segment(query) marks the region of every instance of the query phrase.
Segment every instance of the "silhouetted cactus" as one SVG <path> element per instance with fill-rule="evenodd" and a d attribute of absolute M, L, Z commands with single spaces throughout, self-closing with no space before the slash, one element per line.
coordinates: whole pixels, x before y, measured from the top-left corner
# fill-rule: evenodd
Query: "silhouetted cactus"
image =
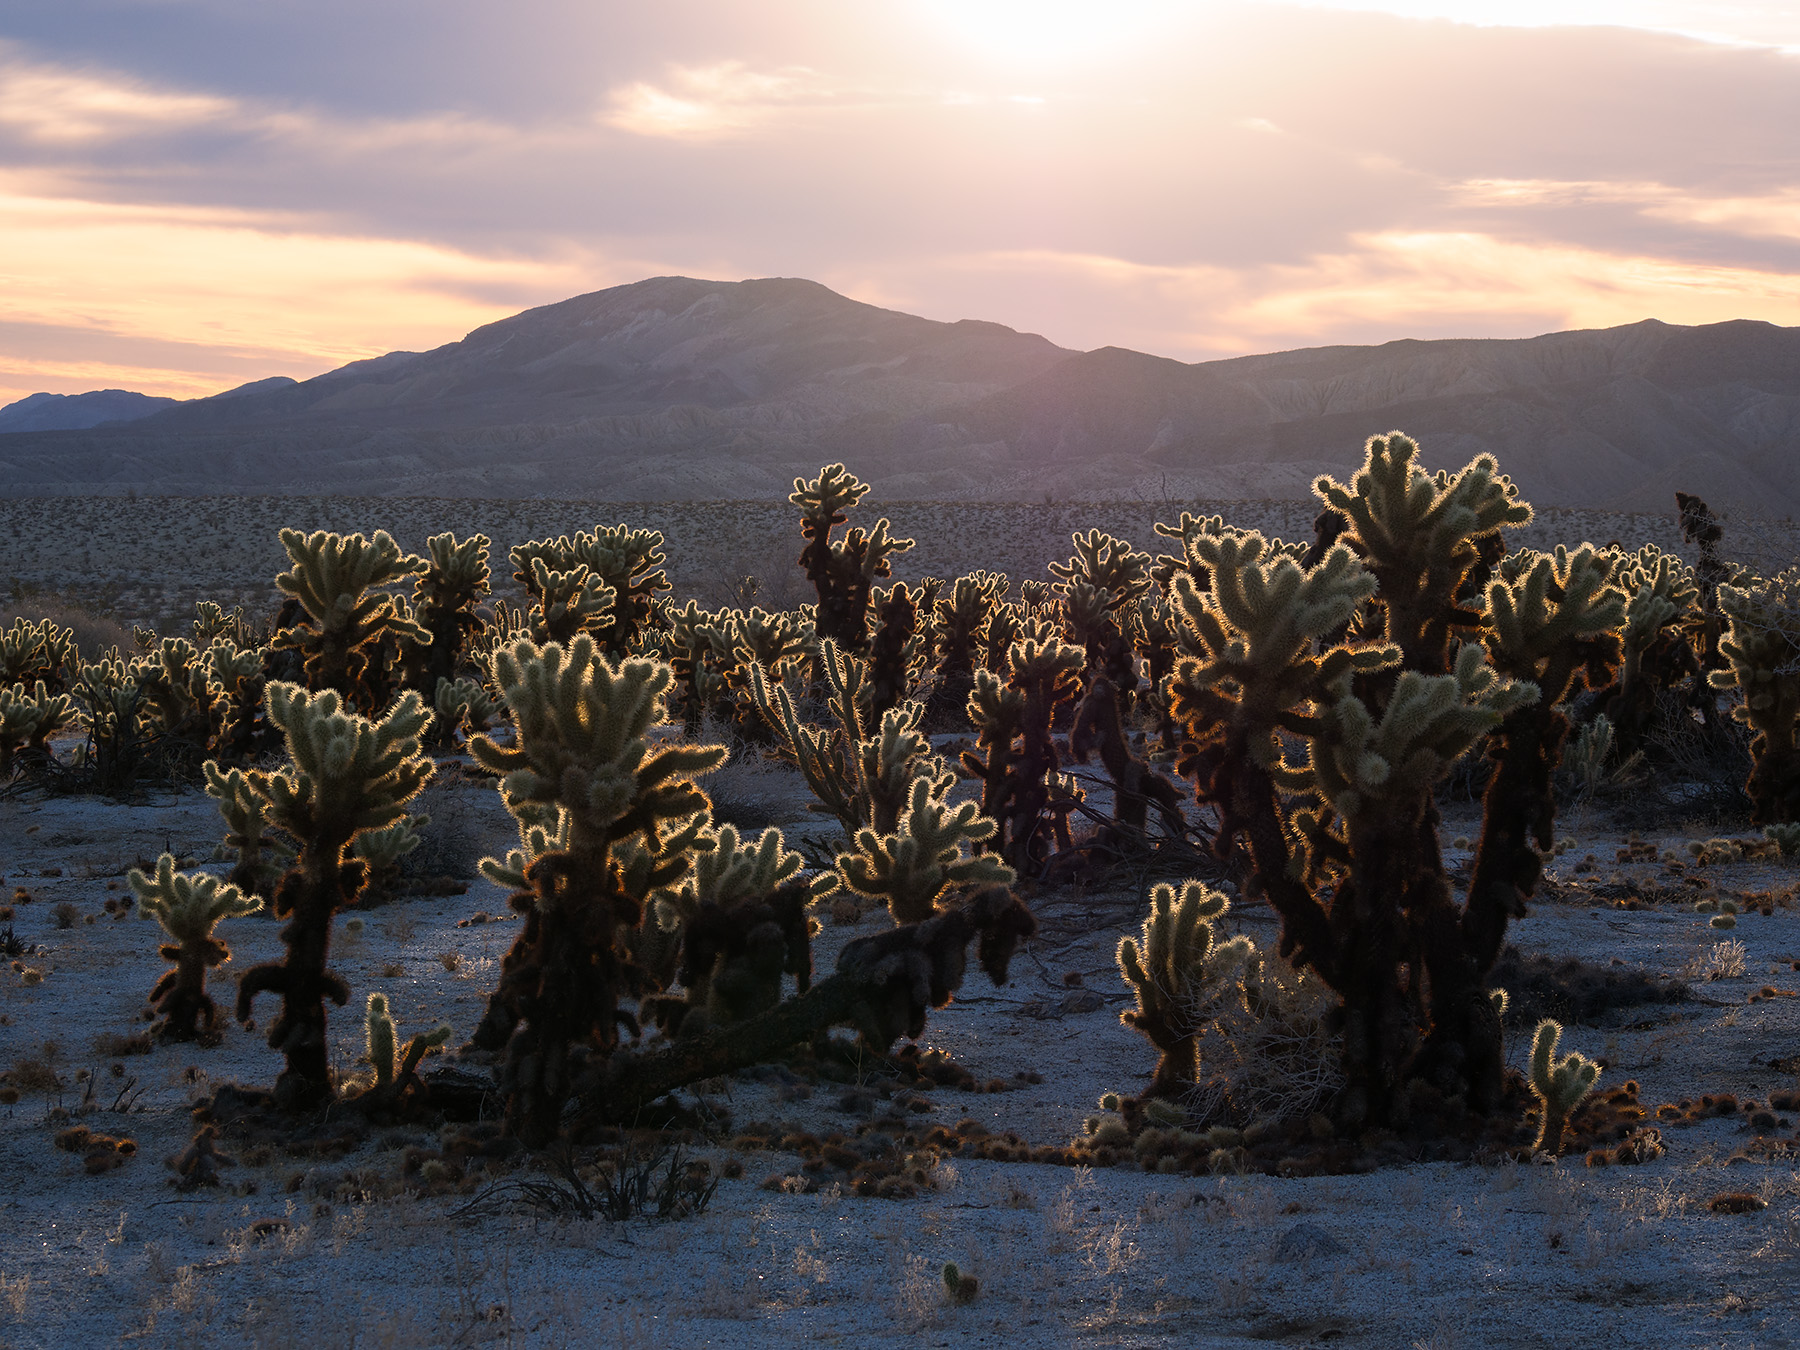
<path fill-rule="evenodd" d="M 1055 638 L 1049 625 L 1032 620 L 1028 632 L 1009 651 L 1005 678 L 986 669 L 976 672 L 967 712 L 977 732 L 977 750 L 963 752 L 963 768 L 983 782 L 982 813 L 999 827 L 991 847 L 1020 875 L 1037 877 L 1051 851 L 1050 780 L 1060 765 L 1050 730 L 1058 709 L 1071 698 L 1083 660 L 1081 651 Z"/>
<path fill-rule="evenodd" d="M 516 745 L 506 747 L 479 736 L 469 746 L 478 763 L 502 776 L 502 799 L 528 835 L 535 829 L 542 852 L 515 855 L 525 888 L 511 902 L 526 917 L 475 1041 L 486 1048 L 507 1047 L 503 1076 L 509 1129 L 535 1147 L 554 1138 L 579 1065 L 587 1054 L 609 1055 L 617 1043 L 621 999 L 649 992 L 619 938 L 641 926 L 651 896 L 685 876 L 704 830 L 706 799 L 690 780 L 724 762 L 724 748 L 650 744 L 647 733 L 660 722 L 674 675 L 665 664 L 644 660 L 608 663 L 585 633 L 567 648 L 521 643 L 495 654 L 494 671 L 517 725 Z M 513 870 L 484 866 L 491 876 Z"/>
<path fill-rule="evenodd" d="M 1175 1099 L 1192 1090 L 1198 1075 L 1197 1039 L 1239 988 L 1242 968 L 1256 950 L 1250 940 L 1242 936 L 1220 941 L 1214 926 L 1230 909 L 1228 898 L 1191 879 L 1179 889 L 1162 882 L 1152 888 L 1150 913 L 1143 925 L 1141 943 L 1127 936 L 1118 943 L 1117 960 L 1124 979 L 1136 994 L 1137 1006 L 1120 1014 L 1120 1020 L 1148 1038 L 1162 1054 L 1147 1095 Z"/>
<path fill-rule="evenodd" d="M 892 832 L 916 777 L 945 777 L 921 728 L 923 708 L 915 703 L 888 710 L 871 734 L 867 666 L 858 659 L 838 650 L 834 642 L 821 643 L 820 666 L 828 687 L 827 705 L 837 725 L 821 729 L 799 719 L 786 686 L 770 686 L 759 665 L 751 667 L 753 695 L 777 741 L 778 754 L 798 767 L 818 801 L 813 808 L 836 816 L 848 837 L 867 825 L 884 834 Z"/>
<path fill-rule="evenodd" d="M 1005 577 L 985 570 L 958 577 L 936 600 L 929 621 L 930 640 L 936 667 L 936 681 L 926 707 L 934 724 L 951 717 L 961 720 L 973 683 L 973 674 L 994 618 L 1009 585 Z"/>
<path fill-rule="evenodd" d="M 1695 644 L 1706 642 L 1700 631 L 1705 621 L 1699 609 L 1699 590 L 1692 573 L 1679 559 L 1647 544 L 1634 554 L 1621 554 L 1613 581 L 1627 596 L 1620 642 L 1621 652 L 1616 680 L 1604 691 L 1599 708 L 1612 724 L 1623 757 L 1642 749 L 1656 723 L 1659 697 L 1686 684 L 1686 701 L 1705 718 L 1715 715 Z"/>
<path fill-rule="evenodd" d="M 354 853 L 365 864 L 366 874 L 358 902 L 366 907 L 382 904 L 395 898 L 400 878 L 401 860 L 418 848 L 422 841 L 419 831 L 431 823 L 429 815 L 407 816 L 383 829 L 365 831 L 357 836 L 353 846 Z"/>
<path fill-rule="evenodd" d="M 451 1034 L 451 1027 L 442 1024 L 430 1032 L 415 1033 L 401 1049 L 385 993 L 374 992 L 368 995 L 365 1018 L 365 1049 L 375 1080 L 353 1100 L 362 1109 L 391 1109 L 407 1094 L 422 1087 L 416 1071 L 427 1052 L 446 1044 Z"/>
<path fill-rule="evenodd" d="M 892 538 L 887 518 L 880 519 L 871 533 L 853 526 L 840 541 L 831 540 L 832 529 L 847 522 L 847 510 L 857 505 L 869 489 L 839 464 L 830 464 L 811 482 L 796 478 L 789 500 L 802 510 L 801 532 L 807 543 L 798 559 L 818 595 L 816 622 L 819 637 L 855 654 L 866 652 L 869 643 L 868 610 L 873 583 L 891 574 L 891 557 L 913 547 L 913 540 Z"/>
<path fill-rule="evenodd" d="M 1781 856 L 1790 857 L 1800 853 L 1800 821 L 1766 825 L 1762 833 L 1777 846 Z"/>
<path fill-rule="evenodd" d="M 883 901 L 898 924 L 916 923 L 936 915 L 941 904 L 958 892 L 984 887 L 1009 885 L 1015 877 L 1014 871 L 994 855 L 970 854 L 963 850 L 995 835 L 995 822 L 982 816 L 975 802 L 964 802 L 952 808 L 947 797 L 952 780 L 948 775 L 941 778 L 922 776 L 911 780 L 907 803 L 890 834 L 866 827 L 855 834 L 853 851 L 838 856 L 837 865 L 847 887 L 858 894 Z"/>
<path fill-rule="evenodd" d="M 1570 1115 L 1593 1088 L 1599 1076 L 1601 1066 L 1576 1051 L 1557 1059 L 1556 1052 L 1563 1029 L 1554 1019 L 1544 1019 L 1536 1027 L 1530 1064 L 1530 1088 L 1541 1104 L 1541 1124 L 1532 1150 L 1555 1157 L 1561 1154 L 1564 1135 Z"/>
<path fill-rule="evenodd" d="M 270 718 L 283 733 L 292 763 L 278 771 L 251 770 L 241 779 L 261 803 L 267 820 L 285 831 L 299 844 L 294 863 L 276 886 L 272 909 L 288 922 L 281 934 L 287 958 L 253 967 L 240 978 L 236 1012 L 246 1022 L 258 993 L 281 993 L 282 1011 L 269 1028 L 268 1043 L 285 1054 L 286 1066 L 276 1085 L 276 1102 L 288 1109 L 304 1109 L 333 1092 L 327 1049 L 326 998 L 342 1006 L 350 996 L 347 984 L 327 969 L 333 914 L 354 902 L 366 876 L 366 864 L 349 854 L 358 835 L 393 825 L 432 774 L 432 761 L 420 754 L 420 737 L 430 720 L 416 692 L 407 692 L 376 722 L 345 711 L 336 691 L 311 694 L 289 683 L 272 682 L 267 693 Z"/>
<path fill-rule="evenodd" d="M 504 704 L 492 696 L 480 680 L 470 679 L 438 680 L 434 700 L 437 726 L 441 745 L 453 744 L 451 733 L 458 730 L 469 736 L 487 732 L 504 710 Z"/>
<path fill-rule="evenodd" d="M 75 721 L 75 701 L 67 694 L 51 694 L 40 678 L 29 692 L 23 685 L 0 686 L 0 783 L 10 778 L 23 754 L 29 757 L 48 757 L 48 739 Z"/>
<path fill-rule="evenodd" d="M 736 828 L 728 824 L 702 842 L 712 845 L 698 855 L 688 877 L 655 900 L 657 926 L 664 932 L 680 934 L 682 997 L 648 1000 L 644 1008 L 672 1035 L 695 1035 L 774 1009 L 782 999 L 784 975 L 792 976 L 801 995 L 810 988 L 812 975 L 810 940 L 815 926 L 806 909 L 818 896 L 836 887 L 836 878 L 825 872 L 809 881 L 798 877 L 804 859 L 787 849 L 780 830 L 764 830 L 753 847 L 740 842 Z"/>
<path fill-rule="evenodd" d="M 1464 643 L 1450 661 L 1452 635 L 1484 627 L 1485 614 L 1464 604 L 1471 578 L 1500 554 L 1480 539 L 1530 513 L 1484 457 L 1453 476 L 1418 469 L 1413 442 L 1397 435 L 1370 440 L 1367 463 L 1350 490 L 1323 480 L 1318 491 L 1350 524 L 1310 570 L 1251 532 L 1197 533 L 1187 541 L 1212 582 L 1201 594 L 1191 572 L 1173 580 L 1185 654 L 1173 680 L 1176 715 L 1187 724 L 1193 747 L 1184 763 L 1202 800 L 1218 806 L 1225 849 L 1248 847 L 1255 867 L 1253 885 L 1283 917 L 1281 955 L 1316 971 L 1344 1001 L 1345 1090 L 1337 1105 L 1344 1125 L 1391 1119 L 1409 1075 L 1426 1074 L 1486 1107 L 1499 1097 L 1498 1023 L 1480 980 L 1487 933 L 1466 931 L 1507 917 L 1493 899 L 1459 912 L 1442 864 L 1432 789 L 1457 757 L 1479 744 L 1504 718 L 1538 698 L 1535 685 L 1495 675 L 1480 644 Z M 1314 646 L 1340 638 L 1366 603 L 1374 603 L 1391 642 Z M 1305 742 L 1305 760 L 1283 750 L 1279 734 Z M 1417 973 L 1424 971 L 1430 1003 L 1421 1010 Z"/>
<path fill-rule="evenodd" d="M 318 531 L 308 535 L 286 528 L 279 535 L 292 567 L 275 578 L 277 587 L 304 611 L 305 619 L 281 630 L 272 639 L 274 649 L 295 651 L 303 657 L 306 686 L 312 691 L 333 690 L 353 708 L 368 712 L 385 697 L 385 671 L 372 667 L 371 658 L 378 644 L 389 637 L 427 645 L 432 635 L 401 612 L 394 597 L 379 589 L 428 570 L 425 559 L 405 554 L 386 531 L 377 531 L 372 539 Z"/>
<path fill-rule="evenodd" d="M 215 1037 L 219 1010 L 206 991 L 206 971 L 230 960 L 229 947 L 213 933 L 223 918 L 248 915 L 262 909 L 262 901 L 239 890 L 236 886 L 204 873 L 183 874 L 175 872 L 175 859 L 165 852 L 158 859 L 154 878 L 134 868 L 128 872 L 127 881 L 138 898 L 141 917 L 156 920 L 173 942 L 159 947 L 159 954 L 176 964 L 153 987 L 148 1000 L 160 1015 L 154 1034 L 166 1041 L 187 1041 Z"/>
<path fill-rule="evenodd" d="M 223 844 L 237 853 L 237 861 L 229 876 L 231 883 L 246 892 L 268 898 L 294 853 L 286 840 L 271 834 L 267 798 L 259 792 L 243 769 L 222 770 L 217 762 L 208 760 L 203 766 L 206 792 L 215 802 L 227 829 Z"/>
<path fill-rule="evenodd" d="M 459 541 L 453 533 L 446 532 L 427 538 L 427 566 L 414 578 L 413 617 L 426 639 L 409 643 L 404 654 L 407 685 L 431 699 L 443 681 L 456 681 L 462 673 L 471 640 L 485 625 L 476 608 L 491 588 L 488 536 L 478 534 Z"/>
<path fill-rule="evenodd" d="M 1714 689 L 1739 688 L 1742 698 L 1731 714 L 1754 730 L 1750 749 L 1754 763 L 1746 786 L 1756 823 L 1771 824 L 1800 820 L 1800 669 L 1800 570 L 1791 570 L 1758 585 L 1719 586 L 1717 598 L 1729 624 L 1718 646 L 1727 667 L 1709 676 Z"/>
<path fill-rule="evenodd" d="M 1120 615 L 1152 586 L 1151 555 L 1133 550 L 1128 542 L 1097 530 L 1072 535 L 1075 552 L 1065 563 L 1050 563 L 1049 570 L 1059 578 L 1068 638 L 1085 651 L 1084 695 L 1100 678 L 1105 680 L 1117 705 L 1120 721 L 1130 716 L 1138 684 L 1132 645 Z"/>
<path fill-rule="evenodd" d="M 62 627 L 50 619 L 32 620 L 17 617 L 6 629 L 0 629 L 0 689 L 15 685 L 31 688 L 41 681 L 52 694 L 64 691 L 73 682 L 79 658 L 72 629 Z"/>
<path fill-rule="evenodd" d="M 876 628 L 870 643 L 870 716 L 876 720 L 908 698 L 913 685 L 912 666 L 919 653 L 917 596 L 903 583 L 897 583 L 878 598 L 875 608 Z"/>

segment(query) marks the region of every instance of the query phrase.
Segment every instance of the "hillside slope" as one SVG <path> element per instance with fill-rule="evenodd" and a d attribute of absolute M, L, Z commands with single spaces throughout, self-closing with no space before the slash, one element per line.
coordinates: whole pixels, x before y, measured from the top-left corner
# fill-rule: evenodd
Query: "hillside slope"
<path fill-rule="evenodd" d="M 1779 519 L 1800 509 L 1791 455 L 1800 438 L 1800 330 L 1746 321 L 1687 328 L 1654 322 L 1519 340 L 1399 341 L 1372 347 L 1338 346 L 1191 364 L 1110 347 L 1078 354 L 992 322 L 941 323 L 855 302 L 807 280 L 775 279 L 729 283 L 662 276 L 523 312 L 428 353 L 392 353 L 298 383 L 273 381 L 93 430 L 0 435 L 0 470 L 21 493 L 246 492 L 597 498 L 612 500 L 741 499 L 785 495 L 794 476 L 841 458 L 888 499 L 1302 497 L 1317 474 L 1354 468 L 1367 435 L 1399 427 L 1422 440 L 1428 462 L 1451 467 L 1484 450 L 1495 455 L 1529 498 L 1548 506 L 1665 511 L 1676 487 L 1699 491 L 1725 510 Z"/>

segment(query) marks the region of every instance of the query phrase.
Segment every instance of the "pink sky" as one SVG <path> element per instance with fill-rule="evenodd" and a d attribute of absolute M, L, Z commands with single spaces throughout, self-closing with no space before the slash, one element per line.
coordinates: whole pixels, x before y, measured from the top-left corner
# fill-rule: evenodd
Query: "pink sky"
<path fill-rule="evenodd" d="M 383 350 L 429 348 L 518 309 L 654 274 L 810 277 L 857 298 L 941 319 L 990 318 L 1076 348 L 1117 344 L 1188 360 L 1329 343 L 1444 336 L 1515 336 L 1636 321 L 1800 320 L 1800 5 L 1404 0 L 1384 6 L 1175 3 L 1170 0 L 887 0 L 883 5 L 677 0 L 646 7 L 538 0 L 502 6 L 461 1 L 65 0 L 0 16 L 0 405 L 31 392 L 121 387 L 189 398 L 276 373 L 304 377 Z"/>

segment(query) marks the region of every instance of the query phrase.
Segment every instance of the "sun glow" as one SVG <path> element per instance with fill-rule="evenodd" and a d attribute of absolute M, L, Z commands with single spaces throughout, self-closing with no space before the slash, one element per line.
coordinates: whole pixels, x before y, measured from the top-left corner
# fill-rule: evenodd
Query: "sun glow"
<path fill-rule="evenodd" d="M 1167 0 L 923 0 L 923 6 L 934 22 L 958 43 L 986 55 L 1026 63 L 1057 63 L 1108 55 L 1146 40 L 1153 31 L 1184 7 Z"/>

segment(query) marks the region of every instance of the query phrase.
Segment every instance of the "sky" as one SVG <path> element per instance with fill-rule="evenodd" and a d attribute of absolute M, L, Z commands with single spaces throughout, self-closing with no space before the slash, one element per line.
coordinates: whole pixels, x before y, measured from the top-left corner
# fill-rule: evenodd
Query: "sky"
<path fill-rule="evenodd" d="M 1510 337 L 1639 321 L 1800 323 L 1800 0 L 1401 0 L 1296 4 L 1179 0 L 259 0 L 10 0 L 0 10 L 0 399 L 113 387 L 191 398 L 275 374 L 303 378 L 385 350 L 427 350 L 517 310 L 653 275 L 810 277 L 854 298 L 939 319 L 988 318 L 1080 350 L 1112 344 L 1191 361 L 1306 346 L 1452 336 Z"/>

